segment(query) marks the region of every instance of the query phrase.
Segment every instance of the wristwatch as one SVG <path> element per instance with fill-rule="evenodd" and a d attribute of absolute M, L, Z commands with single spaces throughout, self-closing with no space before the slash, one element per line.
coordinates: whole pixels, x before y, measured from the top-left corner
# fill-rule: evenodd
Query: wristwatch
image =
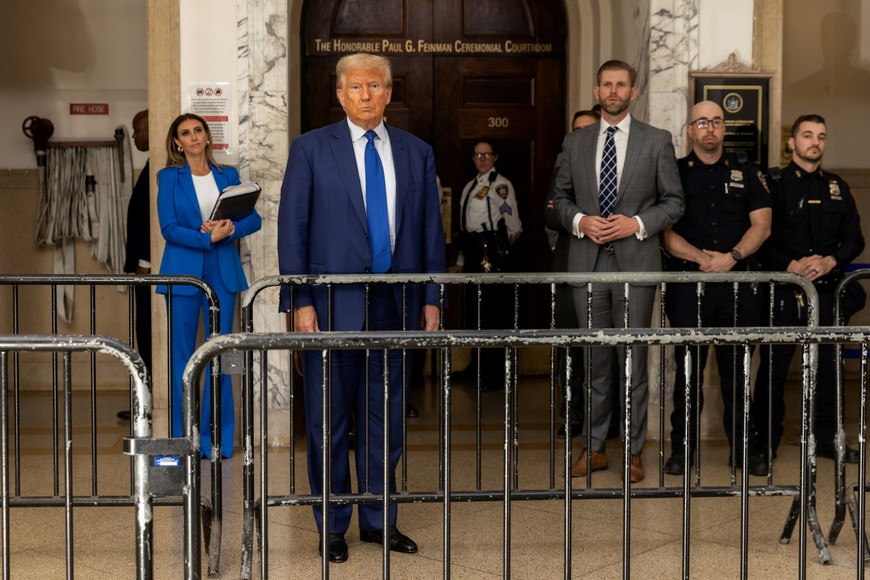
<path fill-rule="evenodd" d="M 741 262 L 739 261 L 743 260 L 743 256 L 740 251 L 736 249 L 732 249 L 730 253 L 732 257 L 736 262 Z"/>

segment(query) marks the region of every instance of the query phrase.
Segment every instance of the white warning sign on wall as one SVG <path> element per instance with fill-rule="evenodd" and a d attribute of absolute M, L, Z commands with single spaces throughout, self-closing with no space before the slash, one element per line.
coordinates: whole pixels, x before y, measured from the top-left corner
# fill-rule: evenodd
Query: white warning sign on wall
<path fill-rule="evenodd" d="M 230 107 L 230 82 L 212 82 L 210 83 L 194 83 L 190 85 L 189 98 L 189 111 L 203 118 L 208 124 L 211 133 L 213 149 L 229 154 L 231 136 L 229 123 Z"/>

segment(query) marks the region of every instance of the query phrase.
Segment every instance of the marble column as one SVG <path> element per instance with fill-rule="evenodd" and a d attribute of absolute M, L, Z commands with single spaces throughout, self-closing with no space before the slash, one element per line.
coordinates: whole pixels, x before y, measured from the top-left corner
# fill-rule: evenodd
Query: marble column
<path fill-rule="evenodd" d="M 250 281 L 278 274 L 277 257 L 277 216 L 281 185 L 289 147 L 290 119 L 288 108 L 289 83 L 288 66 L 288 2 L 284 0 L 237 0 L 238 36 L 239 168 L 243 180 L 254 180 L 264 189 L 257 207 L 264 221 L 260 232 L 243 240 L 241 257 Z M 270 422 L 270 432 L 276 444 L 284 444 L 289 438 L 289 431 L 281 432 L 281 426 L 287 426 L 286 414 L 292 394 L 290 388 L 290 362 L 288 353 L 274 351 L 268 358 L 268 383 L 263 391 L 259 373 L 255 374 L 255 409 L 260 405 L 260 396 L 267 396 L 270 410 L 285 418 Z M 286 330 L 286 316 L 278 312 L 278 290 L 270 289 L 258 295 L 254 308 L 254 331 L 259 332 L 280 332 Z M 259 369 L 259 359 L 254 363 Z"/>
<path fill-rule="evenodd" d="M 669 130 L 673 135 L 678 158 L 686 152 L 685 137 L 685 124 L 687 116 L 689 92 L 688 72 L 699 68 L 699 44 L 698 40 L 700 0 L 650 0 L 649 47 L 648 118 L 652 125 Z"/>

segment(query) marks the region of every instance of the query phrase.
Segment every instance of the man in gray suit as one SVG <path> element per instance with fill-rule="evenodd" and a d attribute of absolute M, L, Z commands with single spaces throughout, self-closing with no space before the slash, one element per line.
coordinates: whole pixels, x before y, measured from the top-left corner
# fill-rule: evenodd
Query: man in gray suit
<path fill-rule="evenodd" d="M 659 234 L 682 216 L 684 209 L 683 194 L 670 133 L 650 126 L 632 118 L 627 110 L 637 96 L 636 71 L 626 63 L 612 59 L 599 67 L 594 95 L 601 106 L 602 121 L 564 137 L 563 159 L 554 184 L 554 208 L 564 228 L 573 234 L 569 250 L 568 269 L 573 272 L 640 272 L 661 270 Z M 613 393 L 608 375 L 615 349 L 620 359 L 620 375 L 624 374 L 625 349 L 594 348 L 588 363 L 591 367 L 591 440 L 586 443 L 587 448 L 572 468 L 572 476 L 585 476 L 588 471 L 607 469 L 608 463 L 605 446 Z M 632 351 L 631 388 L 632 411 L 630 480 L 636 483 L 644 478 L 641 454 L 646 437 L 648 392 L 646 347 L 634 346 Z M 592 328 L 624 327 L 624 284 L 597 284 L 592 289 Z M 656 287 L 632 285 L 629 291 L 629 327 L 649 327 Z M 584 286 L 575 288 L 574 297 L 580 328 L 587 328 L 587 292 Z M 624 389 L 625 379 L 620 377 L 620 392 Z"/>

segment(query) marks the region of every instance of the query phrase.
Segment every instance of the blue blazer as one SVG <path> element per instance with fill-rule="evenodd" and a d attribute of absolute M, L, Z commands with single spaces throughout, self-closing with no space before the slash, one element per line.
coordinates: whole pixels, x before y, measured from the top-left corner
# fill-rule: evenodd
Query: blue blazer
<path fill-rule="evenodd" d="M 282 186 L 278 218 L 278 254 L 280 274 L 364 274 L 370 272 L 371 257 L 364 200 L 347 120 L 303 134 L 292 143 Z M 439 273 L 445 271 L 445 248 L 433 153 L 431 147 L 410 133 L 387 126 L 396 174 L 396 234 L 391 273 Z M 337 286 L 333 295 L 332 330 L 358 330 L 364 327 L 364 289 L 359 286 Z M 423 304 L 439 305 L 438 286 L 411 287 L 407 295 L 407 329 L 418 329 Z M 296 289 L 294 307 L 315 305 L 320 329 L 328 330 L 327 294 L 324 287 L 301 286 Z M 289 291 L 285 286 L 281 293 L 280 310 L 291 310 Z M 400 313 L 403 306 L 401 288 L 396 287 L 395 294 Z"/>
<path fill-rule="evenodd" d="M 236 246 L 235 240 L 258 231 L 262 225 L 261 216 L 255 211 L 235 224 L 235 232 L 228 238 L 212 245 L 210 234 L 201 232 L 200 227 L 203 222 L 189 166 L 185 165 L 181 167 L 166 167 L 158 172 L 158 188 L 157 205 L 161 232 L 166 242 L 159 273 L 202 277 L 206 251 L 216 251 L 223 281 L 229 290 L 235 292 L 245 291 L 248 287 Z M 223 191 L 226 187 L 240 183 L 238 172 L 234 167 L 219 167 L 212 165 L 211 169 L 219 191 Z M 181 295 L 194 295 L 200 291 L 195 287 L 183 285 L 173 289 L 173 293 Z M 158 286 L 156 292 L 164 295 L 167 291 L 166 286 Z"/>

